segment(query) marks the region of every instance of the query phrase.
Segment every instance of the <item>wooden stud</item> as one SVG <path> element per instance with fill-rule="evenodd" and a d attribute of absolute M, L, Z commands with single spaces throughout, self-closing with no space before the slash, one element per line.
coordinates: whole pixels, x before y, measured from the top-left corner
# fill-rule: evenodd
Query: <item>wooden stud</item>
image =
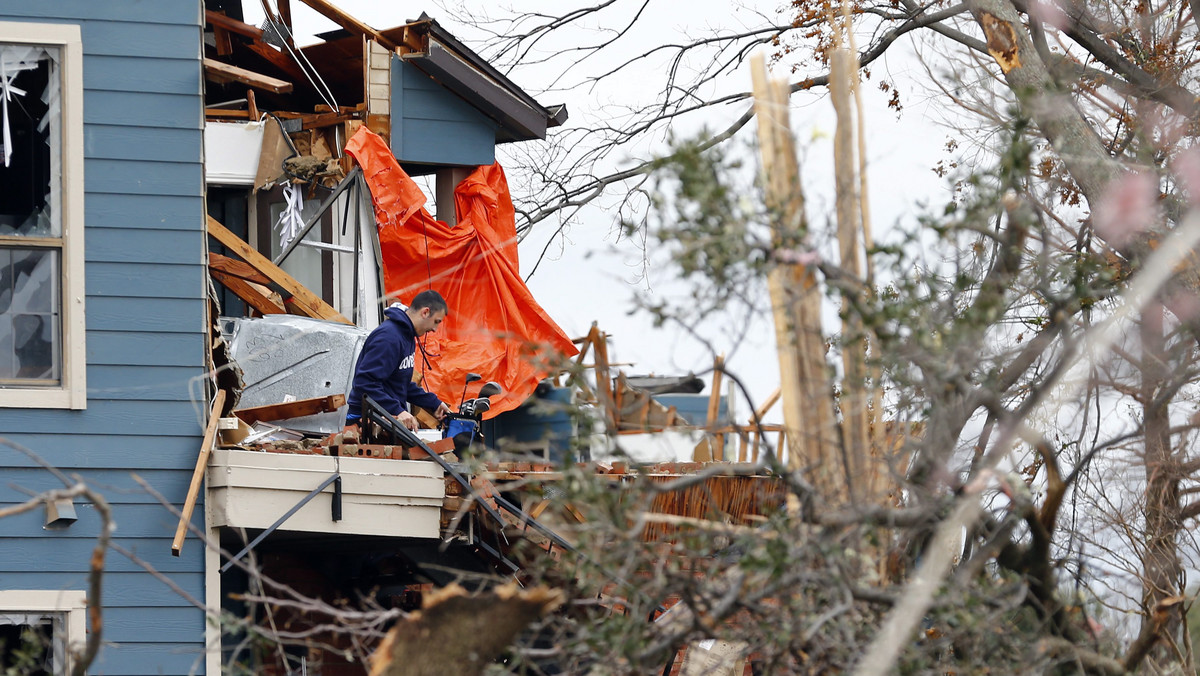
<path fill-rule="evenodd" d="M 232 54 L 233 50 L 231 38 L 229 31 L 221 26 L 214 26 L 213 31 L 214 41 L 216 49 L 218 55 L 223 56 L 228 56 Z"/>
<path fill-rule="evenodd" d="M 248 104 L 248 110 L 249 116 L 252 121 L 258 121 L 260 117 L 260 114 L 256 104 L 254 89 L 247 89 L 246 97 Z"/>
<path fill-rule="evenodd" d="M 292 83 L 204 57 L 203 62 L 206 79 L 216 82 L 236 82 L 274 93 L 290 93 L 293 89 Z"/>
<path fill-rule="evenodd" d="M 234 410 L 232 414 L 249 425 L 259 421 L 266 421 L 283 420 L 315 414 L 335 411 L 346 404 L 346 399 L 344 394 L 331 395 L 288 402 Z"/>
<path fill-rule="evenodd" d="M 236 33 L 257 40 L 261 40 L 264 32 L 259 28 L 232 18 L 222 13 L 211 10 L 205 10 L 205 18 L 207 23 L 230 32 Z"/>
<path fill-rule="evenodd" d="M 238 297 L 263 315 L 280 314 L 287 314 L 287 309 L 270 298 L 267 294 L 262 292 L 253 284 L 239 277 L 214 269 L 210 269 L 211 277 L 223 285 Z"/>
<path fill-rule="evenodd" d="M 216 435 L 217 427 L 224 406 L 226 395 L 225 390 L 219 390 L 215 396 L 206 426 L 200 451 L 182 510 L 180 520 L 172 544 L 172 554 L 177 557 L 180 555 L 183 542 L 195 506 Z"/>

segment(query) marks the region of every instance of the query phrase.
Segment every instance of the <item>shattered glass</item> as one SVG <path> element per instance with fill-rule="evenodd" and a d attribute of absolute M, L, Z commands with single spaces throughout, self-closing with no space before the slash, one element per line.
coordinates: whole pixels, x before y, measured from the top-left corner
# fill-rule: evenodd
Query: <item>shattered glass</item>
<path fill-rule="evenodd" d="M 61 359 L 60 352 L 61 342 L 59 334 L 60 316 L 58 285 L 60 274 L 59 251 L 51 249 L 30 249 L 2 248 L 0 252 L 0 380 L 38 380 L 56 383 L 60 380 Z"/>

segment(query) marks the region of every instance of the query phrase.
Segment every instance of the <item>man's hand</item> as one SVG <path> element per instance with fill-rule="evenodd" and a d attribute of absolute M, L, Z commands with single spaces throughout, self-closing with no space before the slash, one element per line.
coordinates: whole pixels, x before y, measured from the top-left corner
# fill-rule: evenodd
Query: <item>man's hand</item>
<path fill-rule="evenodd" d="M 416 431 L 419 427 L 417 419 L 413 415 L 406 411 L 401 411 L 397 417 L 398 420 L 403 426 L 412 431 Z"/>
<path fill-rule="evenodd" d="M 435 417 L 439 420 L 443 420 L 451 412 L 447 404 L 443 402 L 440 402 L 438 407 L 434 413 Z"/>

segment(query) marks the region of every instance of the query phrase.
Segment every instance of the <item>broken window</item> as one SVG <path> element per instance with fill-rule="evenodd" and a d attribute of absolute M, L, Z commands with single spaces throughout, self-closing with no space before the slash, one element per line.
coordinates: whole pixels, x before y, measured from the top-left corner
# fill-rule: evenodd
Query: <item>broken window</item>
<path fill-rule="evenodd" d="M 0 613 L 0 673 L 16 673 L 32 676 L 47 676 L 65 672 L 64 668 L 55 665 L 64 665 L 63 628 L 64 617 L 62 613 Z"/>
<path fill-rule="evenodd" d="M 61 221 L 56 203 L 59 192 L 61 127 L 59 109 L 58 48 L 23 45 L 0 45 L 0 272 L 0 386 L 59 384 L 61 365 L 60 296 L 58 292 L 62 237 Z"/>
<path fill-rule="evenodd" d="M 13 673 L 37 675 L 65 674 L 71 671 L 72 651 L 80 649 L 86 637 L 86 597 L 84 592 L 75 590 L 0 590 L 0 675 Z"/>
<path fill-rule="evenodd" d="M 81 47 L 79 26 L 0 22 L 0 406 L 83 408 L 85 404 L 83 326 L 82 117 Z"/>

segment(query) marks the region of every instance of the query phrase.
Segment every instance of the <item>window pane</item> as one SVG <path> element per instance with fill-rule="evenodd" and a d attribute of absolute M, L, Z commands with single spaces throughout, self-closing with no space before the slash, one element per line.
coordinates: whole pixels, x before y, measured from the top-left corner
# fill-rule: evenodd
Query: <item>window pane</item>
<path fill-rule="evenodd" d="M 0 248 L 0 378 L 8 381 L 6 385 L 28 385 L 30 380 L 46 384 L 57 384 L 61 377 L 60 300 L 59 285 L 60 252 L 56 250 Z"/>
<path fill-rule="evenodd" d="M 0 134 L 0 235 L 59 236 L 61 232 L 59 201 L 61 168 L 58 154 L 61 136 L 60 78 L 57 65 L 59 49 L 22 45 L 0 44 L 0 95 L 0 119 L 0 130 L 6 129 L 7 135 Z"/>

